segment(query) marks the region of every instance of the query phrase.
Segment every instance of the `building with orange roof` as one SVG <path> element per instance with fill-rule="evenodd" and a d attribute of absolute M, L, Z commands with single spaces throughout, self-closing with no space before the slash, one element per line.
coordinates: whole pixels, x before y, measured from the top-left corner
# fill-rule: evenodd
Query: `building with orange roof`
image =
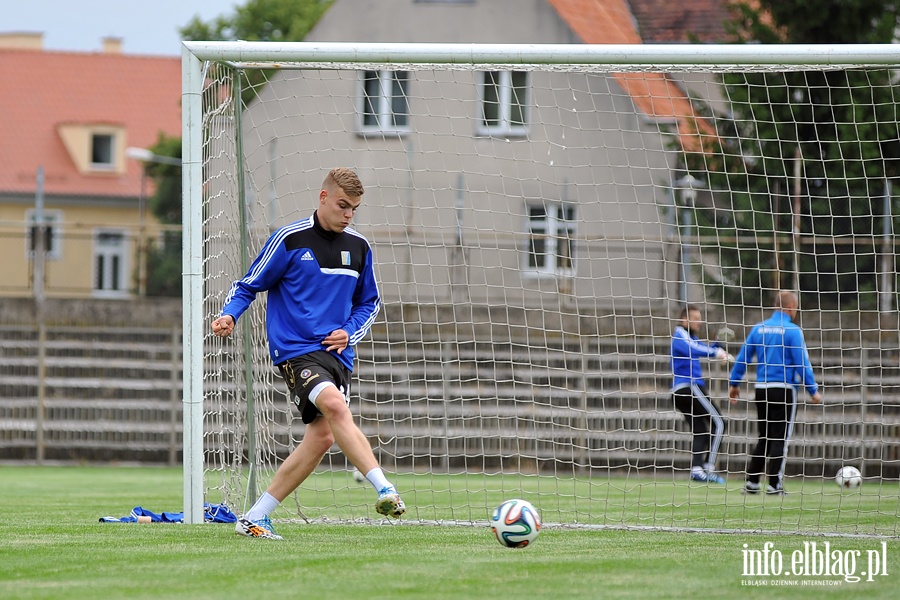
<path fill-rule="evenodd" d="M 665 73 L 643 72 L 459 71 L 441 72 L 342 71 L 338 74 L 287 69 L 277 72 L 244 112 L 244 149 L 251 195 L 267 203 L 260 215 L 272 228 L 304 216 L 327 168 L 339 164 L 355 167 L 368 185 L 364 207 L 354 219 L 384 258 L 378 274 L 385 301 L 399 300 L 413 286 L 421 303 L 457 301 L 543 305 L 549 302 L 605 303 L 659 307 L 675 297 L 677 248 L 672 246 L 676 183 L 681 179 L 680 150 L 701 148 L 716 132 L 698 113 L 684 80 Z M 310 42 L 552 44 L 642 44 L 631 4 L 625 0 L 381 0 L 377 3 L 336 0 L 305 39 Z M 454 268 L 449 262 L 460 258 L 431 255 L 447 243 L 427 238 L 446 235 L 448 222 L 460 236 L 478 239 L 477 257 L 470 256 L 464 284 L 453 286 Z M 402 225 L 424 241 L 419 257 L 392 232 Z M 523 102 L 489 100 L 486 90 L 521 89 Z M 395 114 L 389 89 L 403 89 L 405 112 Z M 518 115 L 519 123 L 493 121 L 490 110 Z"/>
<path fill-rule="evenodd" d="M 33 229 L 38 191 L 42 191 L 45 222 L 48 228 L 44 289 L 49 297 L 86 297 L 129 298 L 139 291 L 140 239 L 158 236 L 160 227 L 145 206 L 150 190 L 150 181 L 144 178 L 143 163 L 127 155 L 126 147 L 147 148 L 155 144 L 161 135 L 180 137 L 181 59 L 121 54 L 121 40 L 105 39 L 103 52 L 63 52 L 42 50 L 41 34 L 14 33 L 0 35 L 0 79 L 4 82 L 0 97 L 0 164 L 0 252 L 5 258 L 0 264 L 0 296 L 27 296 L 32 293 Z M 43 172 L 42 187 L 38 183 L 39 170 Z"/>
<path fill-rule="evenodd" d="M 42 169 L 45 215 L 49 228 L 45 287 L 48 294 L 63 297 L 129 297 L 142 289 L 141 252 L 143 235 L 154 238 L 160 231 L 145 206 L 150 190 L 143 176 L 143 164 L 125 154 L 126 147 L 148 148 L 161 134 L 180 135 L 180 60 L 173 58 L 122 55 L 120 39 L 104 40 L 102 53 L 44 52 L 39 33 L 0 34 L 0 74 L 3 78 L 0 149 L 0 250 L 7 259 L 0 264 L 0 295 L 25 296 L 32 294 L 32 239 L 38 168 Z M 472 1 L 448 0 L 437 1 L 391 0 L 367 7 L 367 19 L 348 19 L 353 4 L 338 0 L 311 34 L 309 40 L 406 41 L 627 44 L 717 40 L 722 33 L 723 0 L 706 0 L 690 9 L 676 10 L 657 0 L 552 0 L 525 4 L 511 0 Z M 697 117 L 684 89 L 691 86 L 663 74 L 621 72 L 610 77 L 652 132 L 673 124 L 681 145 L 696 149 L 713 131 Z"/>

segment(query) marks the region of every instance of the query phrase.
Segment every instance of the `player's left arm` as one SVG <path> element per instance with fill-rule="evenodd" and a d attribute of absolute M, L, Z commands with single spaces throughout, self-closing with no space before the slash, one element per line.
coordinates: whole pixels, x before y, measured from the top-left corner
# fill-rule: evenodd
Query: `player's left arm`
<path fill-rule="evenodd" d="M 371 249 L 369 249 L 364 265 L 357 282 L 353 295 L 351 313 L 343 328 L 348 335 L 348 345 L 355 345 L 367 335 L 381 307 L 381 299 L 374 273 L 373 260 Z"/>
<path fill-rule="evenodd" d="M 792 339 L 789 346 L 791 348 L 793 356 L 791 363 L 798 369 L 801 381 L 803 386 L 815 404 L 817 399 L 821 399 L 811 363 L 808 350 L 802 331 L 798 328 L 793 331 Z"/>
<path fill-rule="evenodd" d="M 717 358 L 722 359 L 726 358 L 728 353 L 716 342 L 708 343 L 699 340 L 691 339 L 689 341 L 693 356 L 700 356 L 708 358 Z"/>

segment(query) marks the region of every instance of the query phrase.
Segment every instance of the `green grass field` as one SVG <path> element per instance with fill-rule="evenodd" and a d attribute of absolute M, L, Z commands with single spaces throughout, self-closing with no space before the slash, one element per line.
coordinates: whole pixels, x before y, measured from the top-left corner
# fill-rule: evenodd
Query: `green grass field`
<path fill-rule="evenodd" d="M 738 598 L 766 593 L 775 598 L 838 596 L 896 599 L 900 583 L 900 539 L 735 533 L 710 533 L 546 527 L 535 544 L 521 551 L 501 548 L 487 527 L 278 523 L 282 543 L 234 536 L 232 525 L 130 524 L 98 523 L 99 516 L 125 516 L 138 504 L 156 512 L 182 510 L 181 469 L 141 467 L 0 467 L 0 471 L 0 514 L 4 535 L 0 548 L 0 597 L 7 599 L 124 598 L 261 598 L 284 597 L 325 598 Z M 891 530 L 897 519 L 897 483 L 882 490 L 868 483 L 854 497 L 814 492 L 823 482 L 792 483 L 794 493 L 774 504 L 772 498 L 745 499 L 733 489 L 716 489 L 671 482 L 666 485 L 624 480 L 608 483 L 609 523 L 619 524 L 655 514 L 657 522 L 643 521 L 647 525 L 664 525 L 666 520 L 691 526 L 715 527 L 729 515 L 749 516 L 748 523 L 766 524 L 752 515 L 783 515 L 776 522 L 786 528 L 796 521 L 807 529 L 815 518 L 839 525 L 843 514 L 874 521 L 876 530 Z M 853 584 L 834 576 L 744 577 L 745 548 L 761 551 L 771 542 L 769 557 L 782 556 L 787 570 L 795 553 L 814 542 L 821 551 L 826 543 L 837 564 L 848 570 L 857 550 L 854 573 L 866 570 L 870 551 L 884 560 L 878 575 Z M 420 478 L 407 504 L 432 498 L 441 506 L 460 483 L 452 477 L 431 494 L 422 491 Z M 567 514 L 579 502 L 563 493 L 559 504 L 543 510 L 545 522 Z M 342 492 L 352 499 L 367 492 L 350 486 Z M 495 502 L 491 491 L 477 502 Z M 418 518 L 430 518 L 425 508 Z M 709 505 L 698 511 L 701 500 Z M 819 501 L 822 511 L 812 510 Z"/>
<path fill-rule="evenodd" d="M 735 474 L 725 486 L 688 482 L 686 474 L 622 475 L 581 478 L 509 474 L 486 475 L 471 473 L 453 475 L 419 473 L 390 475 L 409 506 L 407 520 L 485 522 L 491 509 L 510 497 L 522 496 L 539 508 L 545 523 L 573 523 L 609 527 L 673 527 L 707 530 L 739 530 L 759 532 L 820 534 L 832 533 L 900 536 L 900 484 L 895 479 L 882 482 L 870 479 L 859 490 L 843 491 L 830 479 L 790 477 L 786 483 L 789 493 L 786 497 L 744 496 L 741 492 L 743 479 Z M 368 484 L 354 484 L 345 471 L 321 471 L 304 484 L 301 496 L 303 514 L 310 519 L 324 517 L 351 520 L 377 517 L 372 510 L 372 490 Z M 286 509 L 279 514 L 283 518 L 292 516 Z"/>

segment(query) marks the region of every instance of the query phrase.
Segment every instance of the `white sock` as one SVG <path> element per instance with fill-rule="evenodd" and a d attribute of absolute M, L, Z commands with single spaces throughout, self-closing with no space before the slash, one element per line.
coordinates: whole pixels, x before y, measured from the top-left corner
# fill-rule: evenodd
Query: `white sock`
<path fill-rule="evenodd" d="M 244 516 L 246 519 L 255 521 L 266 517 L 280 505 L 280 502 L 267 492 L 264 492 L 250 509 Z"/>
<path fill-rule="evenodd" d="M 707 463 L 704 465 L 704 469 L 709 472 L 714 472 L 715 470 L 714 465 L 710 464 L 711 463 Z"/>
<path fill-rule="evenodd" d="M 372 484 L 376 491 L 380 493 L 382 489 L 386 487 L 394 489 L 393 484 L 387 480 L 381 468 L 377 467 L 370 470 L 366 475 L 366 479 Z"/>

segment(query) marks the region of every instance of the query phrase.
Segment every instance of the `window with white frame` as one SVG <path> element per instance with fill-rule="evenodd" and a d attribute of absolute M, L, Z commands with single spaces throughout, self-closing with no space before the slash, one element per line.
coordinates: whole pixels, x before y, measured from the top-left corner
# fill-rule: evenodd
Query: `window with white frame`
<path fill-rule="evenodd" d="M 59 260 L 62 255 L 62 242 L 61 233 L 62 211 L 44 211 L 43 212 L 43 248 L 46 260 Z M 26 211 L 27 232 L 26 239 L 26 253 L 30 260 L 34 258 L 39 236 L 35 210 Z"/>
<path fill-rule="evenodd" d="M 95 296 L 122 296 L 127 294 L 127 263 L 126 259 L 127 241 L 126 233 L 121 230 L 113 230 L 105 229 L 96 231 L 94 235 L 94 283 L 93 287 Z"/>
<path fill-rule="evenodd" d="M 409 131 L 409 71 L 361 71 L 360 129 L 363 133 L 370 132 L 383 132 L 400 133 Z"/>
<path fill-rule="evenodd" d="M 115 165 L 114 143 L 115 139 L 114 135 L 107 133 L 93 133 L 91 136 L 91 167 L 97 169 L 112 169 Z"/>
<path fill-rule="evenodd" d="M 574 275 L 574 267 L 575 250 L 574 246 L 576 213 L 574 205 L 557 202 L 528 203 L 527 209 L 528 245 L 523 268 L 526 273 L 569 276 Z"/>
<path fill-rule="evenodd" d="M 526 135 L 529 116 L 529 77 L 526 71 L 482 71 L 480 75 L 480 98 L 481 112 L 479 124 L 479 133 L 483 135 Z"/>

